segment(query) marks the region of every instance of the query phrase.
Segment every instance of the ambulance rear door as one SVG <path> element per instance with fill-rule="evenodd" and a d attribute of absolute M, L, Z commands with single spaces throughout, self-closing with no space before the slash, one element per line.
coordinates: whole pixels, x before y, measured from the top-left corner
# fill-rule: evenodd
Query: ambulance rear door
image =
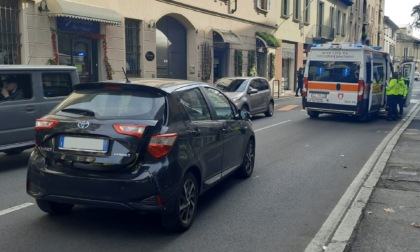
<path fill-rule="evenodd" d="M 363 61 L 363 53 L 362 49 L 316 49 L 311 51 L 307 73 L 308 80 L 307 89 L 307 104 L 308 109 L 313 108 L 319 108 L 319 111 L 337 113 L 355 114 L 357 107 L 359 82 L 360 74 L 364 67 L 362 63 Z"/>
<path fill-rule="evenodd" d="M 400 68 L 400 71 L 405 80 L 405 82 L 408 88 L 408 92 L 404 106 L 406 107 L 409 106 L 411 97 L 412 95 L 412 91 L 414 84 L 415 62 L 406 62 L 408 63 L 403 63 Z"/>

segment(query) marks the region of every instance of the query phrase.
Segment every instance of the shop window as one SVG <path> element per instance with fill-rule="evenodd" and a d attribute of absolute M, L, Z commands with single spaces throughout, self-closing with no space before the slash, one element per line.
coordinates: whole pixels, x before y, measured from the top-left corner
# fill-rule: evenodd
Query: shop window
<path fill-rule="evenodd" d="M 18 28 L 18 1 L 14 0 L 2 0 L 0 3 L 0 64 L 20 64 L 20 34 Z"/>
<path fill-rule="evenodd" d="M 125 38 L 126 60 L 126 72 L 128 75 L 140 77 L 140 21 L 131 19 L 125 19 Z"/>

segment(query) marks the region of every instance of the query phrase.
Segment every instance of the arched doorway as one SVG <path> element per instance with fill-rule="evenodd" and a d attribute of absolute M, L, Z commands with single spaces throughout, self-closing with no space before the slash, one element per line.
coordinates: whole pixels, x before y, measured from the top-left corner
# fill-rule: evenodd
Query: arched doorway
<path fill-rule="evenodd" d="M 172 17 L 168 16 L 164 16 L 156 23 L 156 42 L 157 78 L 166 78 L 187 79 L 187 56 L 186 29 L 179 21 Z"/>

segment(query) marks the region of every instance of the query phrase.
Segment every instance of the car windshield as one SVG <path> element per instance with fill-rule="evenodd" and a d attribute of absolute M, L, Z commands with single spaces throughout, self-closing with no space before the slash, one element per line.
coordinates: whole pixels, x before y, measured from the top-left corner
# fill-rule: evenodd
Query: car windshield
<path fill-rule="evenodd" d="M 215 86 L 221 90 L 225 92 L 243 92 L 246 88 L 246 80 L 244 79 L 222 79 L 218 81 Z"/>
<path fill-rule="evenodd" d="M 133 119 L 154 120 L 158 120 L 162 118 L 165 110 L 165 98 L 161 95 L 154 92 L 146 91 L 120 90 L 102 89 L 75 90 L 69 97 L 55 108 L 51 113 L 56 114 L 64 114 L 67 116 L 77 116 L 84 115 L 93 116 L 99 119 L 109 119 L 122 118 Z"/>

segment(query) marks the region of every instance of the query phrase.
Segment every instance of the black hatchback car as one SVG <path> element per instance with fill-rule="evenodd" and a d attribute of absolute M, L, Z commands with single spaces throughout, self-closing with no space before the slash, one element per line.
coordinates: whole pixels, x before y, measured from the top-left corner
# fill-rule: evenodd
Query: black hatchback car
<path fill-rule="evenodd" d="M 161 214 L 163 225 L 170 230 L 183 231 L 190 227 L 194 219 L 199 195 L 233 172 L 245 178 L 250 177 L 254 168 L 255 152 L 255 136 L 249 118 L 249 113 L 238 109 L 222 92 L 205 83 L 182 80 L 160 79 L 137 79 L 130 82 L 107 81 L 102 82 L 75 84 L 73 93 L 48 114 L 36 121 L 36 145 L 28 163 L 27 184 L 27 193 L 34 197 L 40 209 L 51 214 L 60 214 L 69 212 L 75 205 L 89 205 L 99 207 L 138 210 L 142 212 L 156 212 Z"/>

